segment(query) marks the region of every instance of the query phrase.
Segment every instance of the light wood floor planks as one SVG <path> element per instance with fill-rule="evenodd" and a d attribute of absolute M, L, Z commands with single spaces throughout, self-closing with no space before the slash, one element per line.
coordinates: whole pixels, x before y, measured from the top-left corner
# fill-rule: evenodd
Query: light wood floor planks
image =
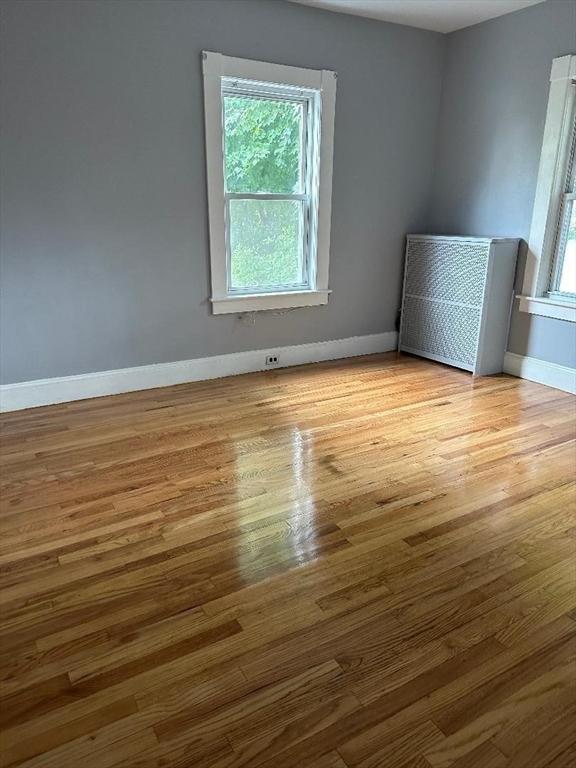
<path fill-rule="evenodd" d="M 7 414 L 2 417 L 1 614 L 1 765 L 52 768 L 572 768 L 576 763 L 576 399 L 566 393 L 505 376 L 474 379 L 466 373 L 413 358 L 388 354 L 181 386 Z"/>

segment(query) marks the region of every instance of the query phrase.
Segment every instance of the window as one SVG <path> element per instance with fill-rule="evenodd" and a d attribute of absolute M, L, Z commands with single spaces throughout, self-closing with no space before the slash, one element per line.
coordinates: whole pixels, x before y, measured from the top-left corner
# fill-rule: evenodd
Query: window
<path fill-rule="evenodd" d="M 557 230 L 553 268 L 551 277 L 550 296 L 559 298 L 576 299 L 576 197 L 575 190 L 576 168 L 576 115 L 573 126 L 563 194 L 561 198 L 559 222 Z"/>
<path fill-rule="evenodd" d="M 212 296 L 212 307 L 215 314 L 326 304 L 329 296 L 328 284 L 333 128 L 336 78 L 334 72 L 309 70 L 232 58 L 216 53 L 203 52 Z"/>
<path fill-rule="evenodd" d="M 576 322 L 576 204 L 575 200 L 576 152 L 576 55 L 554 59 L 551 73 L 549 97 L 528 248 L 528 258 L 524 280 L 523 294 L 520 298 L 520 310 L 532 313 Z"/>

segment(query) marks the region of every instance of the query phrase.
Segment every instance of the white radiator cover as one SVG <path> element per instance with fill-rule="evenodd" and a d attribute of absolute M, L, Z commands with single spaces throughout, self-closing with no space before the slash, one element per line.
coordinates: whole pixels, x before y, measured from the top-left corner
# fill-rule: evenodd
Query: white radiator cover
<path fill-rule="evenodd" d="M 502 372 L 511 312 L 518 239 L 419 235 L 408 235 L 407 240 L 399 346 L 400 350 L 425 357 L 471 371 L 477 376 Z"/>

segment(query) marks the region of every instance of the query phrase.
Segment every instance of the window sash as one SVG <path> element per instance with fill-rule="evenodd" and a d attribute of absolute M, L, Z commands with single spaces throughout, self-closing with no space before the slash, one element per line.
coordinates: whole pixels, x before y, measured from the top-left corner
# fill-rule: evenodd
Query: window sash
<path fill-rule="evenodd" d="M 549 297 L 572 299 L 576 298 L 576 292 L 561 291 L 560 288 L 568 239 L 568 234 L 573 206 L 576 205 L 576 193 L 572 192 L 563 195 L 561 207 L 560 223 L 558 229 L 557 244 L 553 267 L 551 283 L 551 288 L 549 292 Z"/>
<path fill-rule="evenodd" d="M 312 271 L 310 267 L 310 217 L 311 209 L 309 196 L 301 194 L 284 195 L 278 194 L 259 194 L 225 193 L 225 225 L 227 293 L 232 296 L 287 292 L 298 290 L 311 290 Z M 260 287 L 256 286 L 236 287 L 232 286 L 232 266 L 230 200 L 263 200 L 296 201 L 302 203 L 302 269 L 303 281 L 284 284 L 270 284 Z"/>
<path fill-rule="evenodd" d="M 311 156 L 314 148 L 311 144 L 311 139 L 312 93 L 306 97 L 300 88 L 295 95 L 292 88 L 284 88 L 282 92 L 277 91 L 281 87 L 271 83 L 251 83 L 244 81 L 234 81 L 231 86 L 225 78 L 222 87 L 221 95 L 222 111 L 222 130 L 225 195 L 230 194 L 226 188 L 226 153 L 225 148 L 226 140 L 224 100 L 226 96 L 259 99 L 270 101 L 281 101 L 300 105 L 303 111 L 300 138 L 300 182 L 303 192 L 309 194 L 311 180 L 309 176 L 309 169 L 311 165 Z"/>

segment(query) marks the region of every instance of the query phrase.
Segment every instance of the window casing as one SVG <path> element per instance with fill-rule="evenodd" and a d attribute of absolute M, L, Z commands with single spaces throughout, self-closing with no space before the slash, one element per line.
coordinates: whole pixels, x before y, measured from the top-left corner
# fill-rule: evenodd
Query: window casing
<path fill-rule="evenodd" d="M 554 59 L 551 72 L 548 105 L 538 175 L 522 294 L 520 298 L 520 311 L 576 322 L 576 286 L 572 283 L 576 277 L 576 245 L 574 241 L 574 188 L 576 140 L 576 54 Z"/>
<path fill-rule="evenodd" d="M 232 58 L 217 53 L 203 52 L 212 295 L 211 301 L 214 314 L 327 304 L 331 198 L 333 129 L 336 79 L 334 72 L 302 69 Z M 260 165 L 257 156 L 260 151 L 264 159 Z"/>

